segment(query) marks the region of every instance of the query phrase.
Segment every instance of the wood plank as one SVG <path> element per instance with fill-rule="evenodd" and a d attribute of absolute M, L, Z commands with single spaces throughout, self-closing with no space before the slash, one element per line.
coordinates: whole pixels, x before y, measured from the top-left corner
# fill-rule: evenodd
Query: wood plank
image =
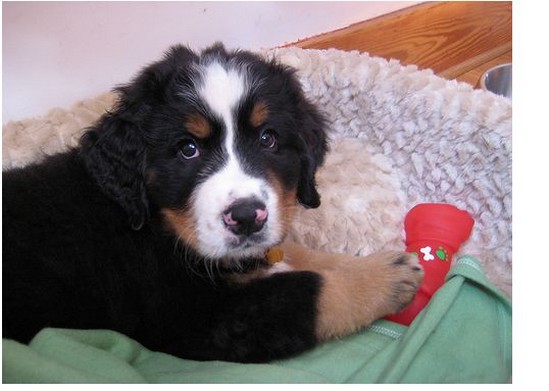
<path fill-rule="evenodd" d="M 479 87 L 479 82 L 480 78 L 485 71 L 494 66 L 499 65 L 506 63 L 512 63 L 512 51 L 510 51 L 489 61 L 481 64 L 474 68 L 462 74 L 454 76 L 456 80 L 466 82 L 476 87 Z"/>
<path fill-rule="evenodd" d="M 479 60 L 488 61 L 509 50 L 512 39 L 512 3 L 508 1 L 504 2 L 463 2 L 430 2 L 417 5 L 369 20 L 352 25 L 346 28 L 303 40 L 290 45 L 305 48 L 323 49 L 334 48 L 345 50 L 357 50 L 386 58 L 395 58 L 404 64 L 414 64 L 422 68 L 431 68 L 437 74 L 449 69 L 456 75 L 473 68 Z M 458 64 L 464 64 L 464 68 L 460 69 Z"/>
<path fill-rule="evenodd" d="M 512 44 L 513 43 L 509 42 L 505 44 L 486 51 L 474 57 L 472 57 L 439 72 L 439 75 L 446 78 L 451 79 L 455 78 L 460 75 L 479 67 L 480 66 L 511 51 L 512 51 Z"/>

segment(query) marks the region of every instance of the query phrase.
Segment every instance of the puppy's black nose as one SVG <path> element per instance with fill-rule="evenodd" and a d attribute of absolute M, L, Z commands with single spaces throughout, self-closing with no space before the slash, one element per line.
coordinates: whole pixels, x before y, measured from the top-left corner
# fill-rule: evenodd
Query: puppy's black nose
<path fill-rule="evenodd" d="M 263 227 L 268 217 L 268 212 L 264 203 L 252 198 L 248 198 L 235 201 L 228 209 L 223 212 L 223 219 L 226 226 L 230 231 L 237 235 L 242 235 L 249 236 L 254 233 L 260 231 Z"/>

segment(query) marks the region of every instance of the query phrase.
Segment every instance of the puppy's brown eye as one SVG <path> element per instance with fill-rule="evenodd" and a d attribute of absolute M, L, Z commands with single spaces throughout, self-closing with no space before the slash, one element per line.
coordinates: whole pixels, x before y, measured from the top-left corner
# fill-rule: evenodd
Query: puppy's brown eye
<path fill-rule="evenodd" d="M 276 137 L 273 131 L 269 129 L 263 131 L 260 137 L 259 142 L 262 148 L 267 149 L 273 149 L 277 146 L 277 142 Z"/>
<path fill-rule="evenodd" d="M 199 156 L 200 154 L 199 148 L 193 140 L 184 140 L 179 146 L 179 154 L 185 159 L 193 159 Z"/>

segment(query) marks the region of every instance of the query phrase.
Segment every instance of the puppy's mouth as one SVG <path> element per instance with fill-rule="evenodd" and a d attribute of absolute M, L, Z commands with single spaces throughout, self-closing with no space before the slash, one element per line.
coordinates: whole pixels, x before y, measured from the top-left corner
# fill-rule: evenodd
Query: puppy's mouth
<path fill-rule="evenodd" d="M 247 249 L 258 248 L 262 249 L 263 247 L 267 246 L 266 241 L 267 243 L 266 236 L 262 233 L 256 233 L 258 234 L 246 235 L 234 235 L 227 239 L 227 246 L 231 249 L 237 250 L 240 249 Z"/>

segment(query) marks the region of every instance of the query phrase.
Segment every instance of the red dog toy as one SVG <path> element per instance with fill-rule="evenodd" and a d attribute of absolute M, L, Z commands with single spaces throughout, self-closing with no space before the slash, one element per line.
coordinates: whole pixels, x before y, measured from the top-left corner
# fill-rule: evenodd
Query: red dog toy
<path fill-rule="evenodd" d="M 462 243 L 468 239 L 471 233 L 474 221 L 469 213 L 447 204 L 440 204 L 429 203 L 418 205 L 411 209 L 405 219 L 406 251 L 417 254 L 425 273 L 424 280 L 412 302 L 401 312 L 386 316 L 385 319 L 408 326 L 420 311 L 425 307 L 432 296 L 443 284 L 450 267 L 453 254 L 457 252 Z"/>

